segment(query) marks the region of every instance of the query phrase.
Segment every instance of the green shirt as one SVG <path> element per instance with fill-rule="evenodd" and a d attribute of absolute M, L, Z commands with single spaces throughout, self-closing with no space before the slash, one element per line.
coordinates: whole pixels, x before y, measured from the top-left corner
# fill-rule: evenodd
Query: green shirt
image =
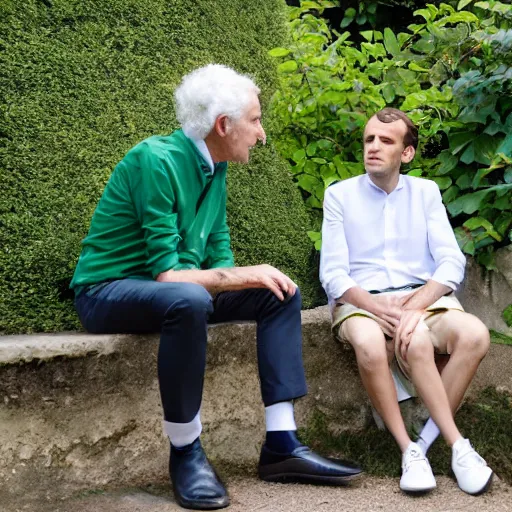
<path fill-rule="evenodd" d="M 230 243 L 229 229 L 226 222 L 226 162 L 216 164 L 213 175 L 208 165 L 194 143 L 179 130 L 168 136 L 153 136 L 143 141 L 130 150 L 114 170 L 93 215 L 89 232 L 82 244 L 82 251 L 70 287 L 75 289 L 109 280 L 128 278 L 153 279 L 160 273 L 167 270 L 231 267 L 234 263 Z"/>

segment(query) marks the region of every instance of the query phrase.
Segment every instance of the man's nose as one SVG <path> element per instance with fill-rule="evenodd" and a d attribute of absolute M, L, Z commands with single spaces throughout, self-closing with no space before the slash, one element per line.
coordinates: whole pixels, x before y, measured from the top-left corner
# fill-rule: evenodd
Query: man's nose
<path fill-rule="evenodd" d="M 259 122 L 259 127 L 258 140 L 260 140 L 264 146 L 266 143 L 266 134 L 262 125 Z"/>
<path fill-rule="evenodd" d="M 369 150 L 372 151 L 377 151 L 380 149 L 381 145 L 381 144 L 378 138 L 375 138 L 369 145 Z"/>

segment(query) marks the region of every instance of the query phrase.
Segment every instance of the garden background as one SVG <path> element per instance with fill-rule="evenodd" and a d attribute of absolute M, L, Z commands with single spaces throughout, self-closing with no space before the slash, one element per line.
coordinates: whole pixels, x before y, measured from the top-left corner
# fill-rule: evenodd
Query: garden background
<path fill-rule="evenodd" d="M 419 2 L 343 2 L 317 1 L 289 2 L 291 9 L 283 1 L 131 0 L 7 0 L 0 5 L 0 180 L 0 334 L 79 329 L 68 287 L 91 215 L 113 168 L 131 146 L 151 134 L 168 133 L 177 127 L 171 95 L 183 74 L 209 62 L 223 63 L 253 76 L 262 89 L 262 105 L 270 143 L 254 150 L 249 166 L 232 165 L 228 174 L 228 215 L 237 265 L 268 262 L 288 273 L 301 285 L 305 308 L 325 302 L 317 277 L 319 230 L 323 192 L 329 184 L 361 173 L 361 132 L 368 115 L 387 105 L 405 109 L 420 127 L 421 144 L 418 157 L 405 172 L 437 181 L 461 247 L 484 267 L 493 270 L 495 250 L 511 243 L 512 209 L 512 6 L 498 1 Z M 510 307 L 502 313 L 510 324 Z"/>

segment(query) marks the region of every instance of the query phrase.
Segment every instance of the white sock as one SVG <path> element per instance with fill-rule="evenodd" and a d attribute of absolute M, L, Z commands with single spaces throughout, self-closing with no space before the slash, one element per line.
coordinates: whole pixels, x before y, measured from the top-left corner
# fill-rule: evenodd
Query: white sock
<path fill-rule="evenodd" d="M 201 434 L 202 426 L 200 419 L 200 410 L 191 422 L 185 423 L 178 423 L 163 421 L 163 428 L 164 432 L 169 438 L 171 443 L 174 447 L 179 448 L 190 444 Z"/>
<path fill-rule="evenodd" d="M 439 429 L 431 417 L 430 416 L 422 430 L 418 439 L 417 442 L 420 446 L 425 454 L 426 454 L 428 450 L 435 440 L 436 440 L 440 433 Z"/>
<path fill-rule="evenodd" d="M 272 405 L 265 408 L 266 431 L 284 431 L 295 430 L 297 429 L 294 417 L 294 407 L 292 401 L 280 402 Z"/>
<path fill-rule="evenodd" d="M 452 446 L 452 450 L 458 450 L 460 447 L 461 442 L 463 442 L 466 440 L 462 437 L 460 437 Z"/>

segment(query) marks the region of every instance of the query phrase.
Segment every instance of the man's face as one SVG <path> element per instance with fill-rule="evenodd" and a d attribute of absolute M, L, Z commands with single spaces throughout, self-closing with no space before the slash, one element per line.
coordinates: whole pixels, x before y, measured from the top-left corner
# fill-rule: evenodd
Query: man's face
<path fill-rule="evenodd" d="M 261 123 L 261 110 L 258 95 L 254 93 L 247 108 L 239 120 L 232 122 L 230 129 L 225 138 L 226 149 L 229 155 L 228 161 L 244 163 L 248 163 L 250 149 L 256 145 L 259 139 L 265 144 L 266 139 L 266 135 Z"/>
<path fill-rule="evenodd" d="M 383 123 L 374 115 L 368 122 L 365 128 L 364 135 L 364 162 L 365 168 L 368 174 L 378 177 L 384 177 L 395 173 L 399 173 L 400 167 L 402 162 L 409 162 L 414 155 L 414 151 L 411 146 L 405 149 L 403 140 L 407 130 L 406 124 L 401 120 L 394 121 L 389 123 Z"/>

